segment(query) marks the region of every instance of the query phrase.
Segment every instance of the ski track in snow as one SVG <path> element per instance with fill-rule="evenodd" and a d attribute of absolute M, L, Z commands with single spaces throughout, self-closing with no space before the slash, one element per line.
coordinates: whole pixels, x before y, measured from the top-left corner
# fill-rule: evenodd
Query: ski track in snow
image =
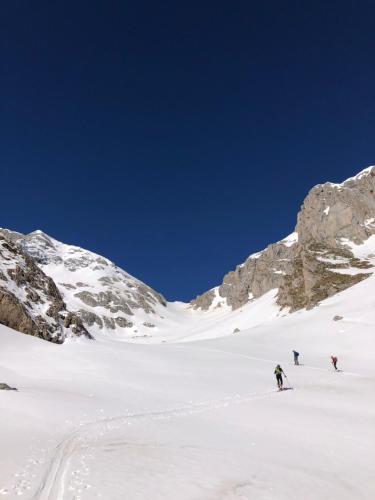
<path fill-rule="evenodd" d="M 79 428 L 72 432 L 55 447 L 53 456 L 38 488 L 32 499 L 37 500 L 64 500 L 65 492 L 69 491 L 73 500 L 81 500 L 82 491 L 88 490 L 91 486 L 87 481 L 89 470 L 88 462 L 92 456 L 89 451 L 91 447 L 95 446 L 95 440 L 104 437 L 106 432 L 129 425 L 150 421 L 165 420 L 175 417 L 182 417 L 206 412 L 218 409 L 222 409 L 234 404 L 243 404 L 271 397 L 280 393 L 276 388 L 262 393 L 254 392 L 244 395 L 237 394 L 218 399 L 200 401 L 173 408 L 167 408 L 163 410 L 134 413 L 104 418 L 81 424 Z M 255 361 L 275 364 L 274 360 L 259 358 L 218 349 L 200 348 L 200 350 L 219 353 L 231 356 L 241 357 Z M 71 472 L 71 477 L 68 483 L 68 478 L 70 463 L 73 455 L 81 452 L 80 468 Z M 30 484 L 18 485 L 17 495 L 22 495 L 26 488 L 30 491 Z M 328 373 L 328 369 L 304 365 L 303 368 L 317 370 Z M 368 378 L 364 375 L 343 371 L 341 374 Z M 303 385 L 304 387 L 312 386 L 321 382 L 323 378 Z M 325 377 L 324 382 L 331 384 L 338 383 L 339 379 L 333 378 L 329 383 Z M 105 441 L 98 446 L 104 447 L 110 443 Z M 285 395 L 291 395 L 294 391 L 286 391 Z"/>
<path fill-rule="evenodd" d="M 275 360 L 268 359 L 251 356 L 243 354 L 226 351 L 218 349 L 204 348 L 199 349 L 208 352 L 213 352 L 240 357 L 254 361 L 262 362 L 267 363 L 274 364 L 279 363 Z M 371 379 L 372 377 L 363 374 L 351 372 L 344 371 L 340 369 L 336 370 L 344 375 L 365 378 Z M 335 371 L 325 368 L 317 367 L 305 364 L 301 364 L 297 366 L 300 366 L 309 369 L 325 372 Z M 290 365 L 288 366 L 295 366 L 294 364 Z"/>
<path fill-rule="evenodd" d="M 44 477 L 32 500 L 63 500 L 66 489 L 66 479 L 69 469 L 70 460 L 74 453 L 83 449 L 88 449 L 95 438 L 104 436 L 105 432 L 119 427 L 141 422 L 161 420 L 192 415 L 227 407 L 232 404 L 241 404 L 263 399 L 279 393 L 274 389 L 261 393 L 254 392 L 244 396 L 237 394 L 233 396 L 227 396 L 223 398 L 203 401 L 174 408 L 169 408 L 164 410 L 122 415 L 102 419 L 84 424 L 58 444 Z M 90 488 L 89 484 L 78 481 L 76 477 L 74 482 L 78 483 L 79 487 L 74 496 L 74 500 L 79 500 L 81 491 Z M 82 464 L 86 475 L 88 472 L 88 468 L 86 463 L 83 459 Z M 81 472 L 79 470 L 72 473 L 76 476 Z M 70 490 L 76 489 L 72 484 Z M 101 446 L 107 446 L 107 442 Z"/>

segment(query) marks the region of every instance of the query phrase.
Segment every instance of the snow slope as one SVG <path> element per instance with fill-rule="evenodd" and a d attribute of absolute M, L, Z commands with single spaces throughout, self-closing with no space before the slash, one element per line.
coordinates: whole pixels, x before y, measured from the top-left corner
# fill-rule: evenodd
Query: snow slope
<path fill-rule="evenodd" d="M 375 493 L 373 466 L 375 455 L 375 367 L 373 362 L 375 342 L 375 277 L 371 277 L 325 301 L 317 308 L 281 316 L 274 307 L 271 295 L 251 304 L 258 312 L 242 311 L 242 318 L 258 317 L 236 334 L 219 337 L 241 321 L 241 312 L 232 324 L 225 313 L 215 327 L 195 323 L 195 313 L 179 330 L 177 324 L 164 334 L 166 342 L 148 345 L 116 341 L 106 335 L 99 335 L 96 341 L 77 339 L 58 346 L 0 327 L 0 380 L 18 388 L 18 392 L 0 391 L 0 492 L 4 497 L 49 500 L 91 500 L 97 498 L 108 500 L 251 500 L 373 500 Z M 276 392 L 273 371 L 276 363 L 281 363 L 294 390 Z M 330 354 L 338 355 L 340 372 L 335 373 L 330 365 Z M 297 367 L 292 364 L 292 349 L 299 351 L 302 365 Z M 354 249 L 367 255 L 373 250 L 361 246 Z"/>
<path fill-rule="evenodd" d="M 62 243 L 38 230 L 27 235 L 23 235 L 5 230 L 10 236 L 23 250 L 35 260 L 44 273 L 53 279 L 60 291 L 69 309 L 81 317 L 88 330 L 94 335 L 99 332 L 125 337 L 149 335 L 156 322 L 160 322 L 165 311 L 166 302 L 163 297 L 145 284 L 129 274 L 104 257 L 76 246 Z"/>

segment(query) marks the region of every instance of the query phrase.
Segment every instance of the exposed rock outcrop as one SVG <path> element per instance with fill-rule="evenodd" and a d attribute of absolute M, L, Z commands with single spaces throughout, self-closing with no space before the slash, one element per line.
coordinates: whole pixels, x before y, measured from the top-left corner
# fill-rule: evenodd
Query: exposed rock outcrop
<path fill-rule="evenodd" d="M 0 232 L 0 323 L 23 333 L 38 337 L 60 344 L 69 334 L 90 336 L 78 316 L 68 312 L 66 306 L 58 289 L 53 280 L 42 271 L 31 257 L 23 252 L 12 239 L 7 232 Z M 65 324 L 69 316 L 69 324 Z"/>
<path fill-rule="evenodd" d="M 0 383 L 0 390 L 12 390 L 16 391 L 19 389 L 12 387 L 11 388 L 8 384 L 4 383 Z"/>
<path fill-rule="evenodd" d="M 292 263 L 297 254 L 298 249 L 297 242 L 297 235 L 294 234 L 284 240 L 275 244 L 271 244 L 263 251 L 252 255 L 242 264 L 237 266 L 235 270 L 229 273 L 224 277 L 223 282 L 217 289 L 218 295 L 234 310 L 240 308 L 251 300 L 258 298 L 270 290 L 279 288 L 283 282 L 285 275 L 292 272 Z M 215 297 L 215 290 L 210 290 L 192 301 L 193 308 L 205 310 L 210 309 Z"/>
<path fill-rule="evenodd" d="M 370 273 L 364 271 L 372 268 L 371 264 L 365 260 L 356 259 L 348 249 L 324 245 L 312 241 L 304 246 L 300 245 L 297 257 L 292 262 L 292 272 L 285 276 L 278 293 L 277 302 L 282 308 L 286 307 L 293 311 L 306 307 L 311 308 L 323 300 L 367 278 Z M 348 269 L 358 271 L 354 273 L 344 273 Z"/>
<path fill-rule="evenodd" d="M 299 236 L 299 241 L 302 246 L 312 241 L 325 244 L 331 247 L 342 246 L 342 237 L 359 244 L 375 233 L 375 167 L 369 167 L 361 172 L 356 176 L 347 180 L 341 184 L 327 183 L 315 186 L 309 193 L 304 202 L 298 215 L 296 230 Z"/>

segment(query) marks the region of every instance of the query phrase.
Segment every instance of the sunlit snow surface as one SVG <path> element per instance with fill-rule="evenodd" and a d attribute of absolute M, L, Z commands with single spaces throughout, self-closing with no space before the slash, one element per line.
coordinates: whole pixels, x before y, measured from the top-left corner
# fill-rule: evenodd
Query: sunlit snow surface
<path fill-rule="evenodd" d="M 311 311 L 301 311 L 290 315 L 274 306 L 275 290 L 235 312 L 221 307 L 205 313 L 194 311 L 181 304 L 172 305 L 166 330 L 157 338 L 126 342 L 99 335 L 95 341 L 80 339 L 58 346 L 0 327 L 0 381 L 19 388 L 18 392 L 0 391 L 0 493 L 6 498 L 65 500 L 244 500 L 372 500 L 375 496 L 373 465 L 375 461 L 375 277 L 371 277 L 327 300 Z M 273 369 L 280 362 L 294 389 L 276 393 Z M 361 246 L 350 245 L 358 256 L 371 256 L 375 245 L 370 239 Z M 331 354 L 336 354 L 341 372 L 335 373 L 330 364 Z M 292 365 L 292 349 L 300 352 L 301 367 Z"/>
<path fill-rule="evenodd" d="M 283 240 L 280 242 L 284 244 L 284 245 L 289 247 L 298 242 L 298 233 L 296 232 L 294 232 L 289 235 Z"/>

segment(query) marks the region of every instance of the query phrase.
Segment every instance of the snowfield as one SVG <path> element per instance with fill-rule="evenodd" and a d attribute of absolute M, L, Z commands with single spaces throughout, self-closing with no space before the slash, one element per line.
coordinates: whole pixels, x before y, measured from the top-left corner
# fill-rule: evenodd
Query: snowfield
<path fill-rule="evenodd" d="M 103 334 L 96 336 L 96 340 L 77 339 L 56 345 L 0 327 L 0 381 L 16 387 L 18 391 L 0 391 L 0 495 L 7 499 L 18 498 L 48 500 L 260 500 L 373 500 L 375 496 L 375 363 L 375 276 L 371 277 L 331 298 L 312 310 L 288 314 L 275 306 L 274 290 L 235 313 L 224 307 L 205 312 L 195 311 L 180 303 L 171 304 L 165 331 L 151 337 L 126 341 Z M 277 393 L 273 371 L 277 363 L 281 364 L 293 389 Z M 373 241 L 353 250 L 368 256 L 373 246 Z M 299 350 L 301 366 L 293 366 L 292 349 Z M 339 373 L 333 370 L 329 359 L 334 353 L 338 358 Z"/>

